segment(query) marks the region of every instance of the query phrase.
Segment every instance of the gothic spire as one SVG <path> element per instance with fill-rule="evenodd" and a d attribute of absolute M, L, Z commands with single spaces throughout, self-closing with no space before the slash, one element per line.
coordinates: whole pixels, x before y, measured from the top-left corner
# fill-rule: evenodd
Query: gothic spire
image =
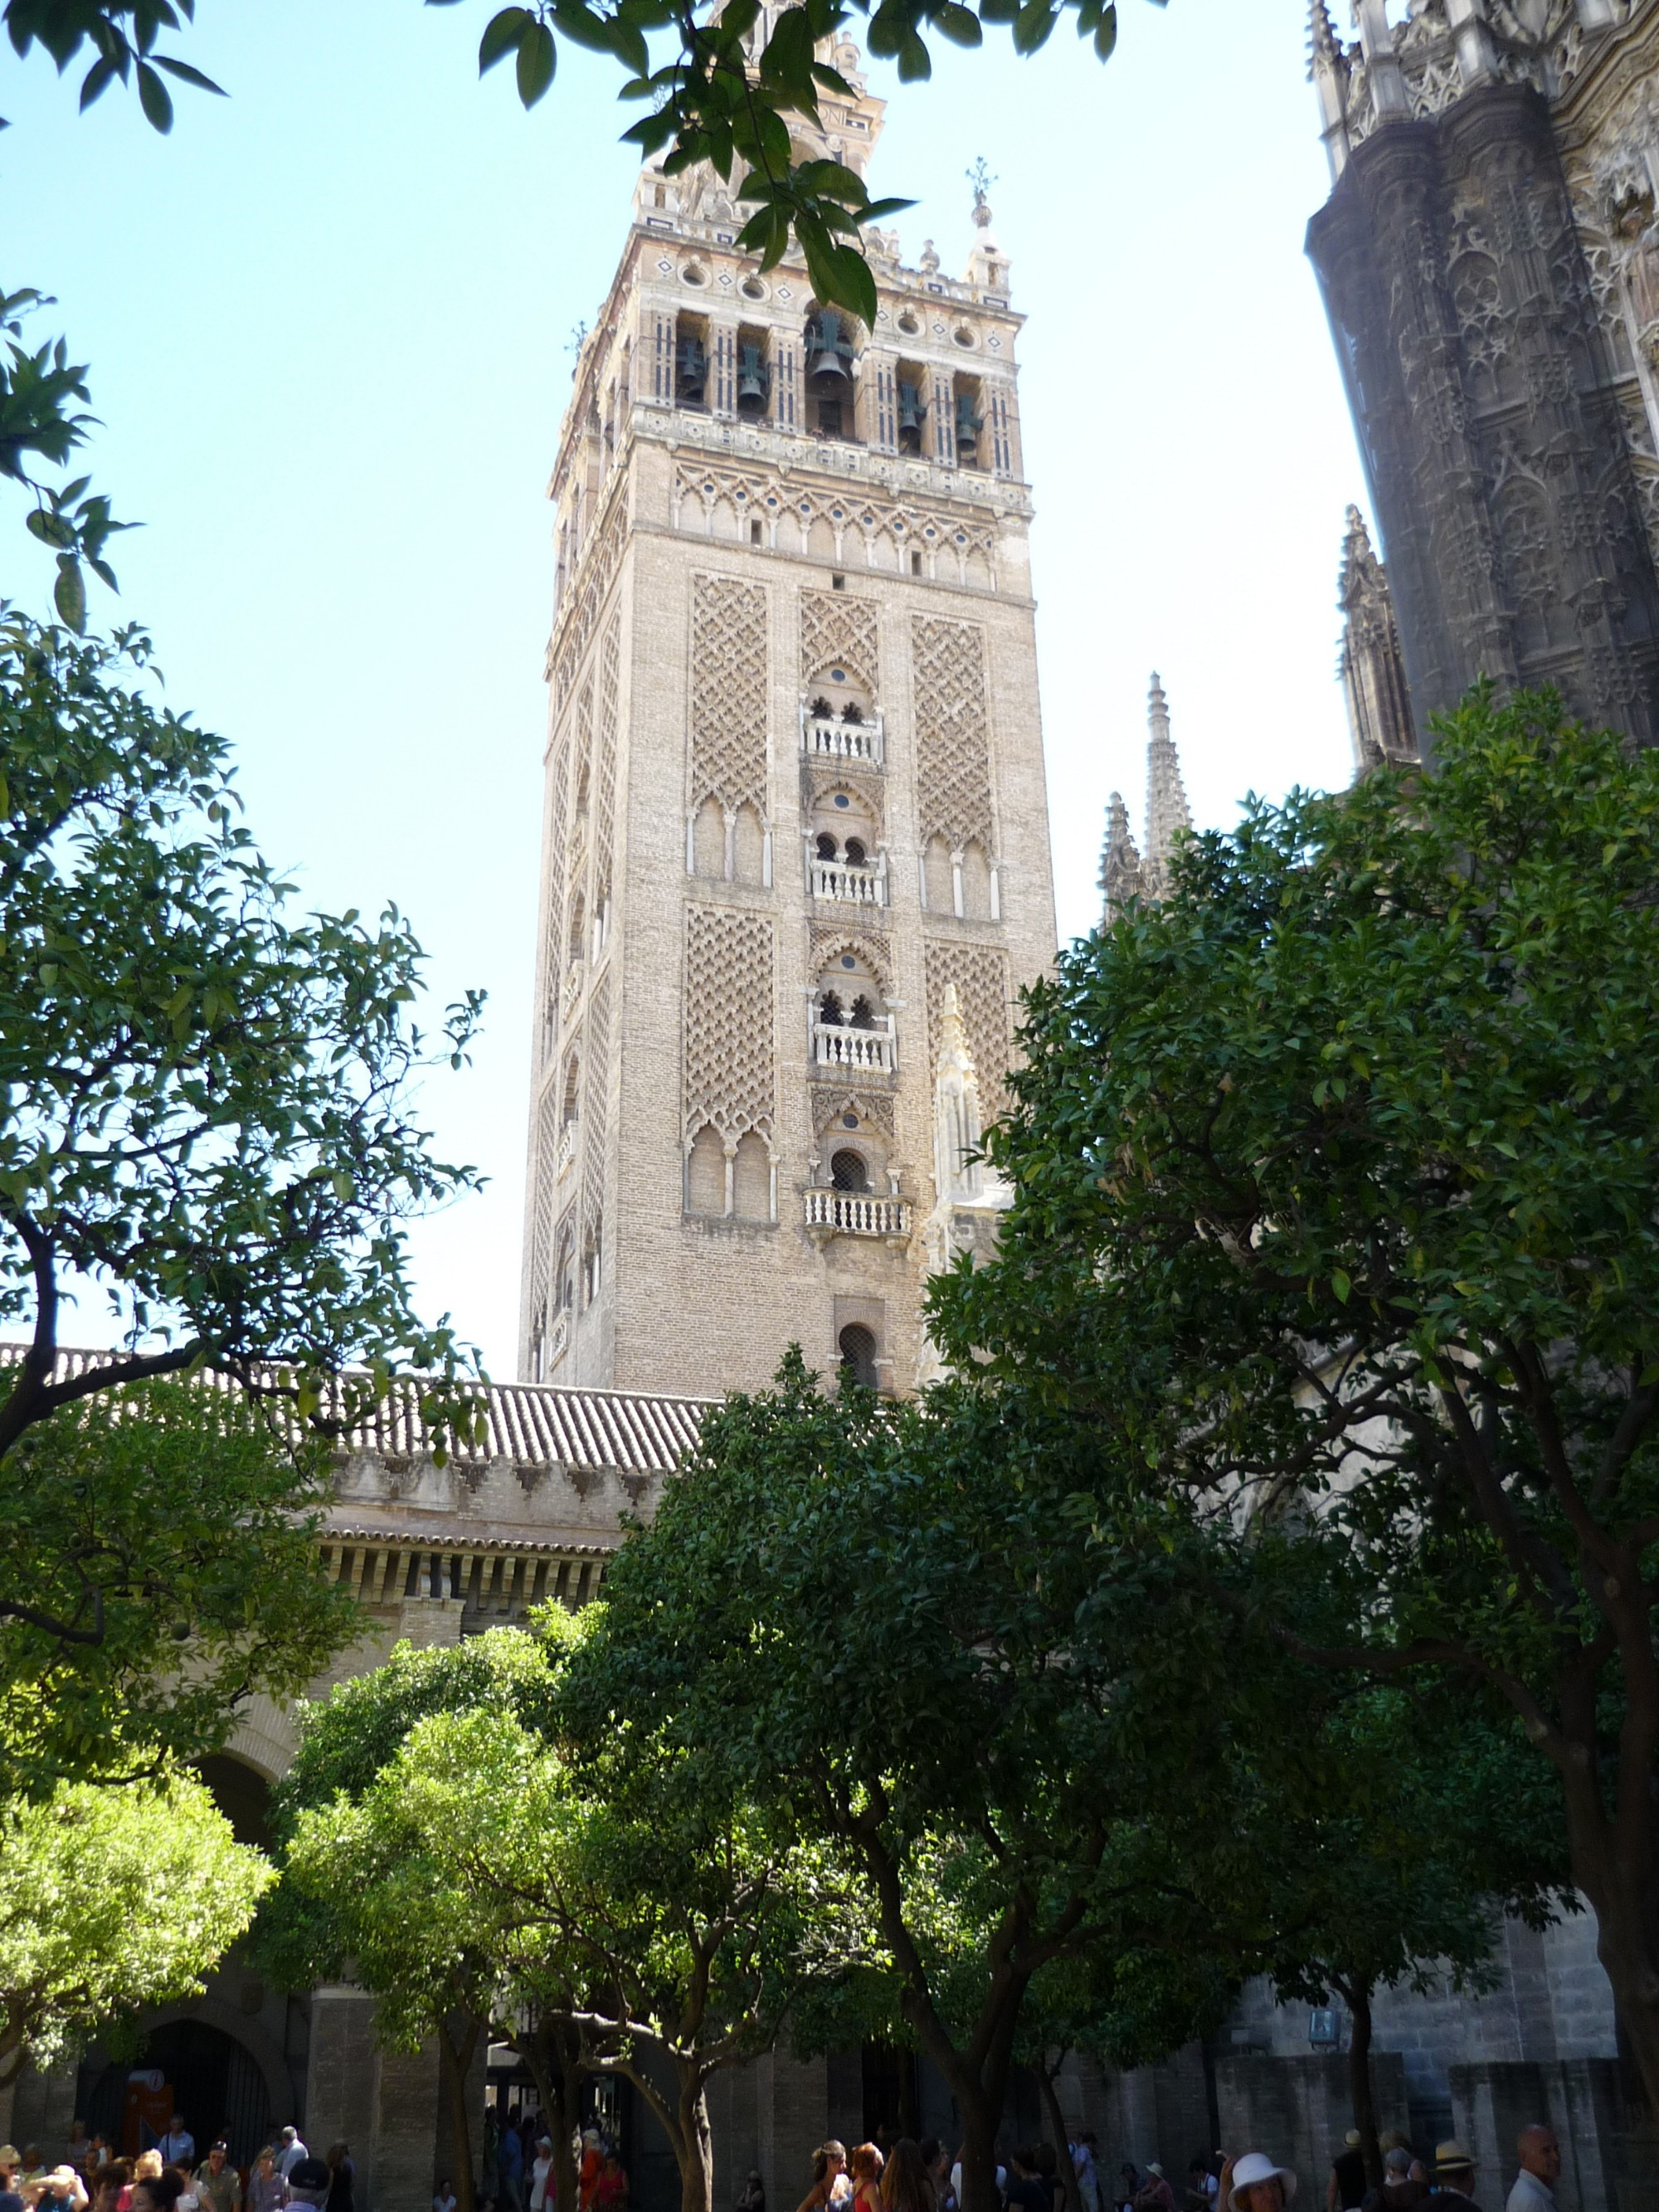
<path fill-rule="evenodd" d="M 1146 896 L 1146 888 L 1141 860 L 1130 828 L 1127 809 L 1120 793 L 1113 790 L 1109 799 L 1106 832 L 1098 883 L 1103 893 L 1102 927 L 1109 927 L 1131 900 Z"/>
<path fill-rule="evenodd" d="M 1351 504 L 1347 509 L 1339 584 L 1339 603 L 1345 618 L 1339 666 L 1342 680 L 1358 775 L 1384 764 L 1415 761 L 1419 757 L 1398 629 L 1383 563 L 1376 556 L 1361 510 Z"/>
<path fill-rule="evenodd" d="M 1176 748 L 1171 735 L 1168 703 L 1156 671 L 1151 677 L 1148 706 L 1149 734 L 1145 871 L 1148 896 L 1161 897 L 1167 889 L 1169 864 L 1176 835 L 1191 827 L 1191 814 L 1184 790 Z"/>

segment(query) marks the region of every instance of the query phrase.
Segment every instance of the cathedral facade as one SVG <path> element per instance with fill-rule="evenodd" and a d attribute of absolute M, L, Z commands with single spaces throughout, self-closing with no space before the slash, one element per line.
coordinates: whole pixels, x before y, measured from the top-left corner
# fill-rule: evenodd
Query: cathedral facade
<path fill-rule="evenodd" d="M 1644 743 L 1659 739 L 1659 252 L 1658 4 L 1653 0 L 1356 0 L 1354 41 L 1340 38 L 1322 0 L 1311 0 L 1311 60 L 1334 185 L 1307 234 L 1332 324 L 1388 566 L 1412 708 L 1419 732 L 1482 673 L 1506 686 L 1555 684 L 1576 712 Z"/>

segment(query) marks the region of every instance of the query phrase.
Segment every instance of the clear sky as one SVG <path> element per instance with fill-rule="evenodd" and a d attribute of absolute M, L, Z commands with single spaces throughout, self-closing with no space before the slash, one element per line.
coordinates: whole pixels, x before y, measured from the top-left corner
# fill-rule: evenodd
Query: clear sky
<path fill-rule="evenodd" d="M 153 628 L 172 702 L 234 738 L 255 834 L 317 905 L 400 906 L 428 945 L 438 1002 L 473 984 L 489 992 L 486 1033 L 469 1073 L 432 1078 L 425 1104 L 444 1153 L 483 1167 L 490 1187 L 414 1233 L 425 1310 L 449 1312 L 499 1376 L 514 1370 L 551 558 L 544 491 L 569 382 L 571 331 L 604 298 L 626 228 L 632 170 L 611 64 L 566 50 L 553 93 L 526 117 L 503 73 L 477 83 L 473 55 L 488 7 L 374 0 L 200 0 L 198 26 L 175 46 L 233 95 L 179 94 L 173 136 L 157 138 L 118 87 L 84 118 L 43 58 L 0 57 L 0 283 L 52 291 L 77 356 L 93 364 L 96 483 L 145 528 L 116 543 L 119 605 L 94 587 L 94 620 L 136 616 Z M 971 240 L 966 167 L 982 153 L 1019 310 L 1025 455 L 1037 506 L 1034 556 L 1059 924 L 1068 936 L 1091 925 L 1105 796 L 1120 787 L 1140 826 L 1147 672 L 1162 674 L 1196 818 L 1225 824 L 1244 792 L 1347 781 L 1334 592 L 1345 504 L 1362 496 L 1359 466 L 1302 232 L 1327 189 L 1299 0 L 1121 0 L 1119 52 L 1103 69 L 1064 24 L 1035 59 L 1017 62 L 1002 37 L 974 56 L 943 47 L 930 85 L 872 82 L 891 100 L 872 184 L 921 202 L 898 225 L 911 264 L 928 235 L 956 272 Z M 41 605 L 49 578 L 12 513 L 0 513 L 0 592 Z"/>

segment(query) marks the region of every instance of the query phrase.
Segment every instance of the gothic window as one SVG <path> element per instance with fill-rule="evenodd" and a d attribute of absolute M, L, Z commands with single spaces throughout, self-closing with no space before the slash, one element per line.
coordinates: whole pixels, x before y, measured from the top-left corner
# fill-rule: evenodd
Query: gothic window
<path fill-rule="evenodd" d="M 555 1292 L 556 1306 L 562 1310 L 568 1310 L 574 1306 L 575 1291 L 575 1261 L 574 1241 L 571 1229 L 568 1224 L 560 1234 L 555 1274 Z"/>
<path fill-rule="evenodd" d="M 770 1155 L 765 1142 L 758 1133 L 750 1130 L 738 1140 L 733 1164 L 733 1212 L 738 1218 L 752 1221 L 769 1221 L 772 1211 Z"/>
<path fill-rule="evenodd" d="M 866 1193 L 870 1188 L 868 1171 L 862 1153 L 851 1148 L 841 1148 L 833 1154 L 831 1161 L 831 1186 L 835 1190 L 856 1194 Z"/>
<path fill-rule="evenodd" d="M 848 837 L 845 848 L 845 860 L 848 866 L 863 867 L 868 863 L 866 847 L 859 837 Z"/>
<path fill-rule="evenodd" d="M 848 1016 L 848 1025 L 854 1029 L 869 1030 L 876 1026 L 876 1016 L 869 997 L 866 994 L 860 994 L 853 1000 Z"/>
<path fill-rule="evenodd" d="M 583 1306 L 590 1305 L 598 1295 L 601 1285 L 602 1220 L 597 1215 L 588 1226 L 584 1241 L 583 1269 Z"/>
<path fill-rule="evenodd" d="M 832 989 L 824 989 L 818 1003 L 818 1019 L 824 1024 L 838 1025 L 843 1021 L 842 1006 L 839 995 Z"/>
<path fill-rule="evenodd" d="M 561 1120 L 562 1127 L 568 1129 L 573 1127 L 580 1115 L 580 1064 L 579 1054 L 573 1053 L 567 1060 L 563 1088 Z"/>
<path fill-rule="evenodd" d="M 827 862 L 833 862 L 837 857 L 838 851 L 836 840 L 834 835 L 827 831 L 817 833 L 815 841 L 815 848 L 818 858 Z"/>
<path fill-rule="evenodd" d="M 844 1376 L 863 1387 L 873 1390 L 878 1387 L 877 1343 L 872 1332 L 862 1323 L 849 1323 L 840 1331 L 838 1340 L 841 1369 Z"/>
<path fill-rule="evenodd" d="M 696 1133 L 687 1164 L 687 1208 L 691 1212 L 723 1215 L 726 1210 L 726 1167 L 724 1150 L 719 1133 L 712 1126 L 706 1125 Z"/>
<path fill-rule="evenodd" d="M 923 904 L 928 912 L 948 915 L 954 912 L 954 874 L 951 852 L 943 836 L 935 834 L 927 842 L 924 857 L 923 878 Z"/>

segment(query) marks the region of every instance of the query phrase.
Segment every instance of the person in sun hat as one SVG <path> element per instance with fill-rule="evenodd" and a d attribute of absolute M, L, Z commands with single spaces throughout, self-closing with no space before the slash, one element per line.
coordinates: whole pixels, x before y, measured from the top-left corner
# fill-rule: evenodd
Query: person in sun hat
<path fill-rule="evenodd" d="M 1229 2162 L 1221 2177 L 1220 2198 L 1226 2212 L 1279 2212 L 1295 2198 L 1298 2181 L 1294 2171 L 1279 2165 L 1261 2151 L 1250 2151 Z"/>
<path fill-rule="evenodd" d="M 1480 2212 L 1472 2197 L 1476 2161 L 1462 2144 L 1453 2138 L 1437 2146 L 1434 2167 L 1436 2212 Z"/>

